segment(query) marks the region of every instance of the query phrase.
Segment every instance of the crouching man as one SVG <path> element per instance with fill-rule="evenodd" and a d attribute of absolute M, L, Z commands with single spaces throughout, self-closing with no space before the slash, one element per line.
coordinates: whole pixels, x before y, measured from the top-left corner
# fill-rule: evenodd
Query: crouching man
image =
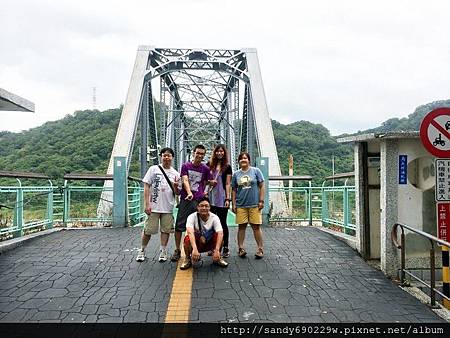
<path fill-rule="evenodd" d="M 223 238 L 223 230 L 218 216 L 210 212 L 210 200 L 206 197 L 204 197 L 199 200 L 197 207 L 197 211 L 188 216 L 186 223 L 186 230 L 187 234 L 184 240 L 184 249 L 186 257 L 180 266 L 180 270 L 186 270 L 192 266 L 192 262 L 196 262 L 200 260 L 202 251 L 203 252 L 213 251 L 213 263 L 222 267 L 227 267 L 228 263 L 221 257 L 220 250 Z"/>

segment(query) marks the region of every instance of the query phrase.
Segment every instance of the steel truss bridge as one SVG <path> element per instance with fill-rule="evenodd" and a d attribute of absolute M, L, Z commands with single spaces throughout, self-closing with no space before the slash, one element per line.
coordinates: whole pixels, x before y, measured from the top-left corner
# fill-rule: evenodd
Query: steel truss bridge
<path fill-rule="evenodd" d="M 256 50 L 252 49 L 198 49 L 158 48 L 151 46 L 139 46 L 128 92 L 118 128 L 107 174 L 113 174 L 114 157 L 119 156 L 125 157 L 129 168 L 135 141 L 140 143 L 140 168 L 142 178 L 149 165 L 158 163 L 158 152 L 161 147 L 171 147 L 175 152 L 174 167 L 179 169 L 182 163 L 190 159 L 191 152 L 196 144 L 206 145 L 208 156 L 215 144 L 224 143 L 230 151 L 230 160 L 234 170 L 237 170 L 237 156 L 242 151 L 249 151 L 253 164 L 257 156 L 269 158 L 269 174 L 278 177 L 281 173 Z M 106 191 L 99 206 L 99 213 L 107 213 L 111 208 L 111 198 Z M 273 204 L 273 209 L 286 208 L 286 201 L 283 193 L 273 193 L 272 200 L 279 201 Z M 272 182 L 271 185 L 279 186 L 280 182 Z M 112 185 L 109 181 L 104 185 Z"/>

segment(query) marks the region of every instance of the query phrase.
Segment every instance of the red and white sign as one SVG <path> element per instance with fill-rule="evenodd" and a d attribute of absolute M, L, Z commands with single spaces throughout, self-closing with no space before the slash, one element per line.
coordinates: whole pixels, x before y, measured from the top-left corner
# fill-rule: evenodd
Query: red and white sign
<path fill-rule="evenodd" d="M 436 156 L 442 158 L 450 158 L 450 108 L 438 108 L 427 114 L 422 121 L 420 128 L 420 137 L 423 144 L 427 151 Z"/>
<path fill-rule="evenodd" d="M 437 214 L 437 237 L 440 239 L 447 241 L 450 239 L 450 202 L 437 202 L 436 206 Z"/>

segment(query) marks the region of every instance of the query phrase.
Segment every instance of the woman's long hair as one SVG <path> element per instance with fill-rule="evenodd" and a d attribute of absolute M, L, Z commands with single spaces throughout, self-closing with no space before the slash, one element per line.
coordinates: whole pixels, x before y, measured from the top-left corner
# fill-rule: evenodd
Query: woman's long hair
<path fill-rule="evenodd" d="M 228 152 L 226 146 L 223 144 L 218 144 L 220 145 L 216 145 L 212 153 L 209 163 L 210 170 L 215 170 L 220 160 L 221 166 L 221 170 L 223 170 L 228 164 Z M 224 155 L 222 159 L 218 159 L 216 155 L 216 152 L 220 149 L 224 150 Z"/>

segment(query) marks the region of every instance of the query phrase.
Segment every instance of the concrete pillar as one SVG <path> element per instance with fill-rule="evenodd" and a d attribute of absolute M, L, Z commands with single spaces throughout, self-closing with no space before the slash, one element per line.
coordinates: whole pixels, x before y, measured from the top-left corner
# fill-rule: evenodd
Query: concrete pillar
<path fill-rule="evenodd" d="M 356 207 L 355 211 L 356 215 L 356 222 L 357 226 L 356 231 L 356 239 L 357 251 L 364 256 L 363 251 L 368 252 L 370 248 L 364 248 L 364 236 L 369 234 L 364 234 L 364 195 L 362 165 L 362 145 L 360 142 L 356 142 L 354 148 L 354 153 L 355 173 L 355 191 Z"/>
<path fill-rule="evenodd" d="M 269 209 L 270 205 L 269 198 L 269 190 L 268 192 L 269 184 L 269 158 L 267 157 L 257 157 L 256 160 L 256 164 L 257 166 L 261 171 L 264 177 L 265 194 L 264 198 L 265 204 L 264 202 L 264 207 L 262 211 L 263 225 L 268 225 L 269 223 Z"/>
<path fill-rule="evenodd" d="M 118 156 L 114 156 L 113 189 L 113 227 L 122 227 L 127 226 L 127 197 L 128 193 L 127 184 L 127 168 L 126 157 Z"/>
<path fill-rule="evenodd" d="M 389 277 L 396 277 L 399 267 L 400 269 L 399 258 L 400 254 L 393 244 L 391 238 L 391 233 L 393 226 L 398 220 L 398 179 L 399 151 L 398 140 L 390 139 L 386 139 L 381 142 L 380 152 L 381 186 L 380 196 L 381 216 L 381 270 Z"/>

